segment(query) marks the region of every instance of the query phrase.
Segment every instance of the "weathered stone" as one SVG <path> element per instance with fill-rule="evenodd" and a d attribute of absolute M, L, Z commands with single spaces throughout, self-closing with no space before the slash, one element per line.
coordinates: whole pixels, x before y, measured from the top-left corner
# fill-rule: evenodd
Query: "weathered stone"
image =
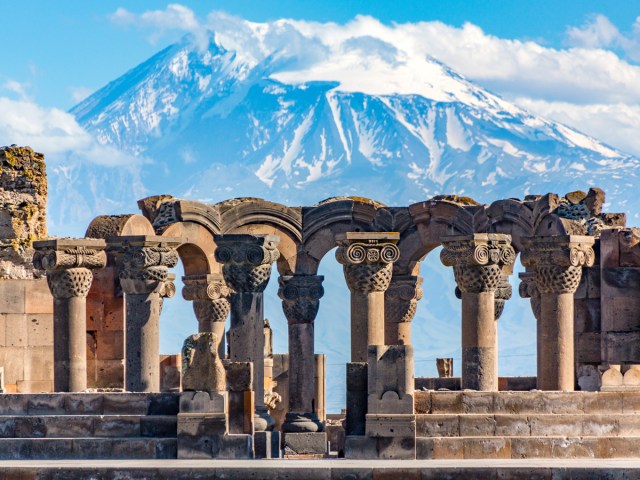
<path fill-rule="evenodd" d="M 202 332 L 189 336 L 185 341 L 182 350 L 182 385 L 184 391 L 222 392 L 226 390 L 226 375 L 224 367 L 218 353 L 218 338 L 213 332 Z"/>
<path fill-rule="evenodd" d="M 309 432 L 303 433 L 284 433 L 282 443 L 285 456 L 308 455 L 325 455 L 327 452 L 327 435 L 323 432 L 317 432 L 315 433 Z"/>

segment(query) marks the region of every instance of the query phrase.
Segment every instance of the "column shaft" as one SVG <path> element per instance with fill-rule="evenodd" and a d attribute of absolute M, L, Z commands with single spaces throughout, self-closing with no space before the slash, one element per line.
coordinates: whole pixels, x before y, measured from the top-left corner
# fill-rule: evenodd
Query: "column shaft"
<path fill-rule="evenodd" d="M 232 295 L 231 300 L 231 323 L 229 332 L 230 360 L 235 361 L 252 361 L 254 370 L 253 385 L 255 395 L 255 407 L 264 407 L 264 331 L 263 292 L 239 292 Z"/>
<path fill-rule="evenodd" d="M 76 392 L 85 390 L 87 386 L 86 341 L 86 297 L 73 297 L 67 298 L 54 299 L 54 392 Z"/>
<path fill-rule="evenodd" d="M 476 293 L 462 292 L 462 389 L 493 391 L 498 391 L 497 338 L 497 324 L 494 311 L 494 291 Z"/>
<path fill-rule="evenodd" d="M 146 294 L 126 294 L 125 347 L 125 390 L 133 392 L 160 392 L 159 345 L 159 319 L 163 300 L 157 292 Z"/>
<path fill-rule="evenodd" d="M 383 345 L 385 340 L 384 309 L 384 291 L 374 291 L 366 294 L 358 292 L 352 292 L 351 299 L 351 362 L 366 362 L 368 345 Z"/>
<path fill-rule="evenodd" d="M 541 298 L 542 315 L 541 338 L 541 348 L 538 353 L 540 358 L 538 376 L 538 390 L 554 390 L 573 391 L 575 383 L 574 348 L 574 314 L 573 293 L 556 294 L 552 293 L 542 293 Z"/>
<path fill-rule="evenodd" d="M 289 334 L 289 381 L 290 385 L 289 394 L 289 411 L 303 413 L 312 413 L 314 410 L 313 406 L 315 375 L 314 340 L 314 327 L 313 323 L 303 323 L 299 324 L 290 324 L 288 328 Z"/>

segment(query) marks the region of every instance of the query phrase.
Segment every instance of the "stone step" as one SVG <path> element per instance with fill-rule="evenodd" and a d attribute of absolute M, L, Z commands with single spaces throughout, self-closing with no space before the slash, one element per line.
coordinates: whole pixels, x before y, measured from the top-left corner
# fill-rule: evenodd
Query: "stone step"
<path fill-rule="evenodd" d="M 177 459 L 177 439 L 170 438 L 113 437 L 115 438 L 49 438 L 4 438 L 0 439 L 0 460 L 38 460 L 61 459 Z"/>
<path fill-rule="evenodd" d="M 416 438 L 416 453 L 417 459 L 521 459 L 544 458 L 568 459 L 579 458 L 640 458 L 640 437 L 604 437 L 582 436 L 550 436 L 538 437 L 464 437 Z"/>
<path fill-rule="evenodd" d="M 120 414 L 137 415 L 177 415 L 179 407 L 179 393 L 54 393 L 48 394 L 0 394 L 0 416 L 19 415 L 116 415 Z"/>
<path fill-rule="evenodd" d="M 484 414 L 488 413 L 493 414 L 607 414 L 640 413 L 640 391 L 614 392 L 561 392 L 539 391 L 520 392 L 514 391 L 501 392 L 453 391 L 416 391 L 414 395 L 415 401 L 415 410 L 417 414 Z"/>
<path fill-rule="evenodd" d="M 577 436 L 602 436 L 613 437 L 640 436 L 640 415 L 632 414 L 546 414 L 515 415 L 511 414 L 487 414 L 483 415 L 471 414 L 438 414 L 416 415 L 416 436 L 421 437 L 484 437 L 493 436 L 497 437 L 508 436 L 512 437 Z"/>
<path fill-rule="evenodd" d="M 176 437 L 177 427 L 177 417 L 168 415 L 49 415 L 21 415 L 17 416 L 0 416 L 0 438 L 67 438 L 100 437 Z"/>

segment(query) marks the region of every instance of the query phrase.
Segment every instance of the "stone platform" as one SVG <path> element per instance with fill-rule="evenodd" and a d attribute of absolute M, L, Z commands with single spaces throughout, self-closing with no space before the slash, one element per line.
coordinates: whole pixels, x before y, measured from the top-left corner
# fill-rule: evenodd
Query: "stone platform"
<path fill-rule="evenodd" d="M 104 479 L 143 479 L 147 480 L 182 479 L 272 480 L 279 479 L 332 480 L 394 480 L 467 479 L 482 480 L 486 479 L 587 480 L 595 479 L 622 480 L 634 479 L 640 477 L 640 460 L 609 460 L 593 459 L 571 460 L 463 460 L 397 461 L 343 460 L 255 460 L 242 462 L 221 460 L 214 461 L 196 460 L 125 460 L 116 462 L 104 460 L 83 461 L 79 460 L 61 461 L 0 461 L 0 478 L 28 480 L 97 478 Z"/>

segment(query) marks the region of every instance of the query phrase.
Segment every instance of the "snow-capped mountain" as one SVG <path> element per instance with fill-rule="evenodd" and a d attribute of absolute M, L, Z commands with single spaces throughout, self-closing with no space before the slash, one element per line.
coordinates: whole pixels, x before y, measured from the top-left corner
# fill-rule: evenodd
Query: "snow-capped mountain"
<path fill-rule="evenodd" d="M 226 48 L 224 38 L 214 35 L 206 46 L 184 38 L 102 88 L 71 110 L 81 124 L 104 144 L 129 152 L 136 160 L 128 167 L 108 168 L 89 163 L 57 165 L 50 169 L 51 194 L 49 215 L 56 224 L 86 224 L 96 214 L 135 211 L 135 200 L 151 194 L 165 194 L 211 202 L 239 196 L 255 196 L 292 205 L 309 205 L 333 195 L 367 196 L 389 205 L 407 205 L 442 193 L 463 194 L 482 202 L 551 191 L 562 193 L 595 185 L 605 189 L 612 211 L 628 211 L 632 224 L 640 212 L 640 197 L 627 195 L 638 183 L 638 160 L 566 126 L 537 117 L 470 82 L 431 57 L 409 58 L 396 48 L 365 36 L 346 40 L 339 55 L 301 32 L 285 47 L 266 49 L 261 24 L 252 24 L 260 48 Z M 431 254 L 422 267 L 426 291 L 413 324 L 417 374 L 434 373 L 434 357 L 459 356 L 460 303 L 453 297 L 453 275 Z M 316 324 L 318 352 L 328 353 L 329 407 L 334 412 L 344 404 L 344 363 L 348 358 L 348 322 L 334 320 L 348 316 L 348 294 L 338 265 L 329 258 L 321 266 L 326 292 Z M 533 374 L 535 370 L 535 324 L 525 301 L 515 298 L 510 301 L 500 322 L 500 374 Z M 182 339 L 194 330 L 189 307 L 173 300 L 167 303 L 163 315 L 162 350 L 178 352 Z M 265 309 L 276 332 L 275 351 L 286 351 L 286 326 L 272 280 L 265 298 Z"/>

